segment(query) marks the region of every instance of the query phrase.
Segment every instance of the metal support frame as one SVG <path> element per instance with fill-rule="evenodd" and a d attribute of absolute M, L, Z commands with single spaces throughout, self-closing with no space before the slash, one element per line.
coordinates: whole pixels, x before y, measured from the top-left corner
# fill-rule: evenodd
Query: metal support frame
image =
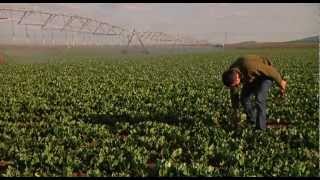
<path fill-rule="evenodd" d="M 147 54 L 149 53 L 145 46 L 144 45 L 139 35 L 134 28 L 132 32 L 128 37 L 128 42 L 125 50 L 123 51 L 126 52 L 127 52 L 131 42 L 132 42 L 134 36 L 136 36 L 138 40 L 140 45 L 142 46 L 143 50 L 143 52 Z"/>
<path fill-rule="evenodd" d="M 67 23 L 66 21 L 63 27 L 62 27 L 60 31 L 62 31 L 66 30 L 67 27 L 71 24 L 74 19 L 73 15 L 72 17 L 71 15 L 68 20 L 67 19 Z"/>
<path fill-rule="evenodd" d="M 49 16 L 41 26 L 42 29 L 46 28 L 44 27 L 48 25 L 47 24 L 51 21 L 53 21 L 53 19 L 57 16 L 54 14 L 50 14 Z"/>
<path fill-rule="evenodd" d="M 198 41 L 188 37 L 174 35 L 162 32 L 138 32 L 134 27 L 133 32 L 119 26 L 112 25 L 106 22 L 102 22 L 94 19 L 73 15 L 69 15 L 61 14 L 39 11 L 23 9 L 5 8 L 0 8 L 0 13 L 5 12 L 10 13 L 11 24 L 12 34 L 12 39 L 15 39 L 16 32 L 15 29 L 15 24 L 25 26 L 25 37 L 30 39 L 30 34 L 28 27 L 37 27 L 41 30 L 42 34 L 42 38 L 44 38 L 43 33 L 44 32 L 52 33 L 48 37 L 48 41 L 55 45 L 53 31 L 57 31 L 65 34 L 65 41 L 66 45 L 77 45 L 79 41 L 78 35 L 84 38 L 91 36 L 95 36 L 90 38 L 102 37 L 111 36 L 119 38 L 119 45 L 124 45 L 126 50 L 127 50 L 135 37 L 138 41 L 138 44 L 143 48 L 144 52 L 148 53 L 147 46 L 150 45 L 166 45 L 170 44 L 176 46 L 180 45 L 182 46 L 186 45 L 191 46 L 199 46 L 199 44 L 206 44 L 202 41 Z M 26 23 L 26 18 L 30 16 L 29 21 L 37 16 L 41 16 L 40 20 L 30 23 Z M 74 21 L 80 22 L 80 27 L 72 27 Z M 62 22 L 62 25 L 56 25 L 54 21 Z M 89 43 L 90 40 L 83 40 L 82 43 Z M 7 19 L 10 17 L 0 17 L 0 19 Z M 46 15 L 46 17 L 43 21 L 42 15 Z M 125 44 L 120 42 L 125 39 Z M 69 37 L 67 33 L 71 33 Z M 144 41 L 148 42 L 146 45 Z M 43 40 L 44 43 L 47 40 Z M 63 21 L 60 19 L 63 18 Z M 74 40 L 77 39 L 77 42 Z"/>

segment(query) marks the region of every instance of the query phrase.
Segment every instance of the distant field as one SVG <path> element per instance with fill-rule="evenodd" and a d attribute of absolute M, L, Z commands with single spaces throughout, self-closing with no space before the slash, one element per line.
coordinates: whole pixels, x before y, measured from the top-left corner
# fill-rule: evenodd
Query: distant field
<path fill-rule="evenodd" d="M 93 58 L 118 57 L 131 56 L 140 56 L 144 54 L 142 47 L 138 46 L 130 46 L 125 55 L 123 52 L 126 48 L 122 46 L 116 46 L 84 47 L 86 46 L 79 47 L 69 48 L 65 46 L 57 46 L 53 47 L 47 46 L 42 46 L 8 45 L 0 45 L 0 50 L 5 56 L 7 61 L 11 63 L 45 63 L 50 62 L 57 61 L 61 62 L 66 60 L 70 61 L 74 60 L 77 61 L 82 59 Z M 166 55 L 192 53 L 197 53 L 222 51 L 222 49 L 220 48 L 209 47 L 205 48 L 191 48 L 183 47 L 175 48 L 169 47 L 163 46 L 165 47 L 147 47 L 147 49 L 151 55 Z"/>
<path fill-rule="evenodd" d="M 218 50 L 212 50 L 184 53 L 127 54 L 111 53 L 105 49 L 61 49 L 14 48 L 0 47 L 6 57 L 7 63 L 0 66 L 0 176 L 319 176 L 319 73 L 318 48 L 275 48 Z M 244 124 L 242 128 L 234 128 L 230 118 L 230 104 L 229 93 L 221 81 L 221 74 L 236 57 L 250 53 L 268 56 L 288 81 L 288 89 L 285 99 L 280 99 L 276 85 L 271 89 L 268 99 L 268 122 L 278 121 L 290 123 L 287 128 L 258 131 Z"/>

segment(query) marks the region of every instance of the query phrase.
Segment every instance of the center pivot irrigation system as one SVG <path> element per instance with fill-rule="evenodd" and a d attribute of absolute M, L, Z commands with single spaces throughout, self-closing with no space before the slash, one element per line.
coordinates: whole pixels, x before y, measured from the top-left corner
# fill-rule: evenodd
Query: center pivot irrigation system
<path fill-rule="evenodd" d="M 172 48 L 181 47 L 195 48 L 212 46 L 207 41 L 203 40 L 197 40 L 188 36 L 178 34 L 174 35 L 162 32 L 140 32 L 135 29 L 128 29 L 105 22 L 90 18 L 76 15 L 69 15 L 46 12 L 35 10 L 20 9 L 4 8 L 0 8 L 0 20 L 10 27 L 11 31 L 11 40 L 13 43 L 16 41 L 17 29 L 24 26 L 24 38 L 26 43 L 35 43 L 36 38 L 32 38 L 32 33 L 39 37 L 37 42 L 43 45 L 66 45 L 67 47 L 82 46 L 88 46 L 93 45 L 97 46 L 102 45 L 117 45 L 123 47 L 123 52 L 127 52 L 129 46 L 138 46 L 142 47 L 144 52 L 148 53 L 147 47 L 168 47 Z M 58 42 L 59 37 L 63 41 Z"/>

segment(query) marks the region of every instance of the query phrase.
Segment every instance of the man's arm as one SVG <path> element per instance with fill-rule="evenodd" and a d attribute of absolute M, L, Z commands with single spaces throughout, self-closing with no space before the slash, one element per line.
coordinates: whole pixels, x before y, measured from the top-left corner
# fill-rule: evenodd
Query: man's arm
<path fill-rule="evenodd" d="M 239 94 L 236 88 L 231 88 L 230 91 L 231 103 L 234 110 L 240 109 L 239 108 Z"/>
<path fill-rule="evenodd" d="M 281 87 L 281 84 L 282 78 L 280 74 L 277 70 L 277 69 L 272 66 L 267 65 L 263 64 L 259 64 L 259 66 L 258 71 L 268 77 L 276 81 L 279 86 Z"/>
<path fill-rule="evenodd" d="M 239 123 L 240 119 L 239 102 L 239 96 L 238 89 L 234 88 L 231 88 L 230 91 L 231 99 L 232 109 L 231 116 L 232 124 L 234 125 L 238 123 Z"/>
<path fill-rule="evenodd" d="M 281 76 L 279 72 L 278 73 L 277 69 L 272 66 L 270 66 L 262 64 L 263 65 L 259 65 L 259 69 L 258 71 L 266 76 L 276 81 L 278 85 L 280 88 L 281 94 L 283 95 L 285 91 L 287 83 Z"/>

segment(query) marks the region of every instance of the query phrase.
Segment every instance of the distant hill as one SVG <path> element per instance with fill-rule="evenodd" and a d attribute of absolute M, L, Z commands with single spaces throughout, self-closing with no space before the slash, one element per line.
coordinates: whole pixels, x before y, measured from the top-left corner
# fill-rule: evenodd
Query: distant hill
<path fill-rule="evenodd" d="M 244 42 L 237 43 L 235 44 L 242 45 L 248 45 L 255 44 L 258 42 L 254 41 L 242 41 Z"/>
<path fill-rule="evenodd" d="M 255 41 L 244 41 L 242 42 L 234 43 L 230 44 L 226 44 L 226 46 L 230 45 L 231 46 L 245 46 L 257 44 L 257 42 Z"/>
<path fill-rule="evenodd" d="M 319 40 L 318 36 L 311 36 L 313 37 L 309 37 L 301 39 L 291 41 L 287 41 L 288 43 L 292 43 L 290 42 L 295 43 L 318 43 L 319 41 Z"/>
<path fill-rule="evenodd" d="M 318 36 L 311 36 L 313 37 L 309 37 L 301 39 L 283 42 L 262 42 L 250 41 L 238 42 L 240 43 L 226 44 L 225 47 L 228 48 L 271 48 L 276 47 L 274 48 L 281 47 L 317 47 L 319 41 Z"/>

